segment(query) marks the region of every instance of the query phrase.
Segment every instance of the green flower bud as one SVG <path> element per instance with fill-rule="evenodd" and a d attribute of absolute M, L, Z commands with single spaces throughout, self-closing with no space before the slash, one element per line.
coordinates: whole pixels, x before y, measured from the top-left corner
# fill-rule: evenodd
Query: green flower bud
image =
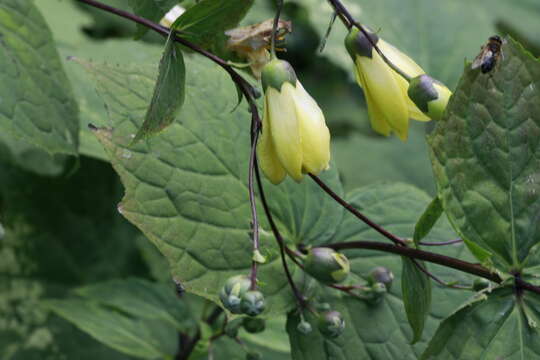
<path fill-rule="evenodd" d="M 242 325 L 244 319 L 240 318 L 235 319 L 227 322 L 224 331 L 226 335 L 232 338 L 236 338 L 238 334 L 239 329 Z"/>
<path fill-rule="evenodd" d="M 257 333 L 261 332 L 265 330 L 265 320 L 260 318 L 244 318 L 243 321 L 243 325 L 247 332 L 252 333 Z"/>
<path fill-rule="evenodd" d="M 480 291 L 485 289 L 489 287 L 490 285 L 490 281 L 484 278 L 477 278 L 473 283 L 473 289 L 476 291 Z"/>
<path fill-rule="evenodd" d="M 220 292 L 220 299 L 225 308 L 234 314 L 238 314 L 242 313 L 240 305 L 242 297 L 249 289 L 251 284 L 249 277 L 242 275 L 238 275 L 232 277 L 228 279 L 223 287 Z"/>
<path fill-rule="evenodd" d="M 256 316 L 260 314 L 264 311 L 265 307 L 265 300 L 263 294 L 259 291 L 254 290 L 250 290 L 245 293 L 242 297 L 240 306 L 241 312 L 250 316 Z"/>
<path fill-rule="evenodd" d="M 312 332 L 312 327 L 310 323 L 304 320 L 303 320 L 297 325 L 297 329 L 301 334 L 306 335 L 307 335 Z"/>
<path fill-rule="evenodd" d="M 273 88 L 281 92 L 282 85 L 287 82 L 296 87 L 297 77 L 295 72 L 293 68 L 287 61 L 276 59 L 274 59 L 264 66 L 262 73 L 261 78 L 263 89 L 266 92 L 269 87 Z"/>
<path fill-rule="evenodd" d="M 407 91 L 409 97 L 422 112 L 434 120 L 440 120 L 445 110 L 452 92 L 444 85 L 438 81 L 425 74 L 422 74 L 412 79 L 409 84 L 408 93 Z"/>
<path fill-rule="evenodd" d="M 386 293 L 387 292 L 387 288 L 384 283 L 380 282 L 379 282 L 372 284 L 372 289 L 373 293 L 380 296 L 381 295 Z"/>
<path fill-rule="evenodd" d="M 350 265 L 348 259 L 342 254 L 338 253 L 330 248 L 321 247 L 310 249 L 304 263 L 304 270 L 313 277 L 322 282 L 328 284 L 343 282 L 348 276 L 350 269 Z"/>
<path fill-rule="evenodd" d="M 343 332 L 345 327 L 345 323 L 343 319 L 341 314 L 337 311 L 328 311 L 320 315 L 318 321 L 318 328 L 322 335 L 329 339 L 333 339 L 339 337 Z"/>
<path fill-rule="evenodd" d="M 388 269 L 384 267 L 380 266 L 371 270 L 368 277 L 368 282 L 372 285 L 376 283 L 383 283 L 386 287 L 386 289 L 390 289 L 393 281 L 394 279 L 394 274 Z"/>
<path fill-rule="evenodd" d="M 263 358 L 262 354 L 258 352 L 249 352 L 247 353 L 246 354 L 246 360 L 262 360 Z"/>

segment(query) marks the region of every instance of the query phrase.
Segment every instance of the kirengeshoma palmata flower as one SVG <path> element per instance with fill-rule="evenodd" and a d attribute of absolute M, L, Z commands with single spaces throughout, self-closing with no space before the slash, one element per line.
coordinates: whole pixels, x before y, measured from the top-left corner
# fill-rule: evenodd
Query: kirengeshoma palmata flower
<path fill-rule="evenodd" d="M 409 86 L 408 81 L 390 67 L 377 52 L 367 37 L 358 29 L 353 26 L 345 40 L 345 45 L 354 63 L 354 69 L 357 82 L 363 89 L 368 108 L 368 113 L 372 128 L 380 134 L 387 136 L 393 132 L 404 142 L 408 136 L 409 119 L 421 121 L 430 121 L 430 117 L 426 116 L 409 97 L 407 93 Z M 381 39 L 377 35 L 366 30 L 374 44 L 378 47 L 388 60 L 409 77 L 413 78 L 425 73 L 422 68 L 406 55 L 388 43 Z"/>
<path fill-rule="evenodd" d="M 301 181 L 305 173 L 318 174 L 329 167 L 330 153 L 330 134 L 325 122 L 324 115 L 315 101 L 306 91 L 298 79 L 292 66 L 286 61 L 274 59 L 265 66 L 262 71 L 262 82 L 264 93 L 264 110 L 262 122 L 262 134 L 257 147 L 257 153 L 262 171 L 273 184 L 279 184 L 288 175 L 297 182 Z"/>
<path fill-rule="evenodd" d="M 422 74 L 412 79 L 409 84 L 408 95 L 410 99 L 414 102 L 421 111 L 433 120 L 440 120 L 445 110 L 452 93 L 445 85 L 425 74 Z"/>

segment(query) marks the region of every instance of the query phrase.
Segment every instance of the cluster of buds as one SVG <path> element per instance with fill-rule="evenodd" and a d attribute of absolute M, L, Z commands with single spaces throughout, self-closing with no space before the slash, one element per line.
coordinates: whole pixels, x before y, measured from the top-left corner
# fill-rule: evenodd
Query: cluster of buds
<path fill-rule="evenodd" d="M 266 306 L 263 294 L 257 290 L 251 290 L 251 280 L 246 275 L 237 275 L 228 279 L 220 292 L 220 299 L 224 307 L 234 314 L 245 314 L 251 316 L 256 316 L 262 313 Z"/>

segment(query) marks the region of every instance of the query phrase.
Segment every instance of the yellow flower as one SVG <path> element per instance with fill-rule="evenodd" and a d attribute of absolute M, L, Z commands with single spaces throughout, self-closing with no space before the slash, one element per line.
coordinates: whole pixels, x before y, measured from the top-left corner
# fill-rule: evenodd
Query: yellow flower
<path fill-rule="evenodd" d="M 412 79 L 409 84 L 408 95 L 418 107 L 422 111 L 429 117 L 434 120 L 440 120 L 445 110 L 452 93 L 445 85 L 425 74 L 423 74 Z"/>
<path fill-rule="evenodd" d="M 423 114 L 407 95 L 408 82 L 396 72 L 387 65 L 371 44 L 365 35 L 356 28 L 352 28 L 345 40 L 345 45 L 355 64 L 355 73 L 358 84 L 363 88 L 368 108 L 368 112 L 372 128 L 377 132 L 386 136 L 393 132 L 403 141 L 407 140 L 409 119 L 429 122 L 430 118 Z M 403 72 L 412 78 L 425 73 L 415 62 L 406 55 L 371 32 L 370 37 L 386 57 Z"/>
<path fill-rule="evenodd" d="M 262 83 L 265 94 L 264 99 L 264 110 L 262 122 L 262 135 L 257 148 L 257 152 L 262 170 L 272 183 L 277 184 L 283 181 L 287 174 L 295 180 L 300 183 L 305 173 L 317 174 L 329 167 L 330 153 L 330 134 L 325 122 L 324 115 L 315 101 L 306 91 L 298 80 L 294 71 L 290 64 L 285 61 L 274 59 L 265 66 L 262 71 Z"/>

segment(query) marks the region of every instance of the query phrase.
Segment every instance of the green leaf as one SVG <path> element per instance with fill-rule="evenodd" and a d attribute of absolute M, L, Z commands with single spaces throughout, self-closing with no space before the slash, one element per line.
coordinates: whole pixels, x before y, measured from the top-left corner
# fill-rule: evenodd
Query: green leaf
<path fill-rule="evenodd" d="M 50 32 L 47 25 L 31 0 L 1 0 L 0 5 L 0 84 L 0 131 L 8 134 L 27 143 L 37 146 L 51 154 L 77 154 L 78 142 L 78 112 L 71 88 L 63 69 Z"/>
<path fill-rule="evenodd" d="M 181 32 L 182 37 L 201 46 L 208 47 L 216 37 L 223 36 L 225 30 L 235 27 L 245 15 L 253 4 L 253 0 L 202 0 L 182 14 L 173 24 L 171 27 Z"/>
<path fill-rule="evenodd" d="M 487 300 L 485 295 L 465 305 L 449 317 L 443 321 L 422 357 L 423 360 L 433 359 L 440 360 L 465 360 L 488 359 L 500 359 L 515 360 L 534 359 L 540 357 L 540 339 L 537 328 L 529 325 L 527 317 L 531 316 L 537 319 L 540 312 L 540 299 L 537 294 L 526 292 L 521 299 L 516 299 L 511 288 L 498 289 L 487 295 Z"/>
<path fill-rule="evenodd" d="M 249 122 L 250 116 L 244 103 L 232 114 L 230 110 L 235 101 L 234 86 L 226 73 L 205 59 L 185 57 L 189 69 L 186 85 L 187 99 L 182 111 L 181 122 L 178 118 L 165 132 L 133 147 L 128 146 L 143 117 L 145 105 L 151 95 L 151 86 L 156 76 L 153 67 L 133 65 L 110 66 L 86 63 L 86 67 L 98 81 L 98 91 L 106 102 L 114 129 L 101 128 L 95 131 L 126 188 L 126 195 L 119 207 L 121 213 L 142 230 L 168 260 L 173 276 L 189 291 L 218 303 L 218 292 L 229 276 L 248 273 L 251 265 L 252 246 L 249 235 L 251 218 L 247 184 L 247 167 L 250 147 Z M 277 187 L 265 182 L 269 200 L 274 209 L 279 208 L 278 224 L 288 242 L 330 238 L 335 230 L 342 213 L 337 204 L 319 191 L 313 181 L 307 178 L 300 185 L 288 180 Z M 281 313 L 294 306 L 294 300 L 284 276 L 277 246 L 265 221 L 262 209 L 258 209 L 262 225 L 262 253 L 269 259 L 260 269 L 258 277 L 267 301 L 266 315 Z M 340 190 L 336 172 L 332 169 L 324 173 L 323 178 Z"/>
<path fill-rule="evenodd" d="M 189 309 L 185 303 L 180 301 L 176 295 L 173 287 L 140 279 L 130 278 L 131 279 L 114 280 L 98 283 L 75 289 L 75 293 L 80 296 L 100 303 L 112 307 L 132 316 L 145 319 L 161 320 L 168 323 L 173 326 L 179 331 L 185 331 L 195 326 L 194 319 L 191 318 Z"/>
<path fill-rule="evenodd" d="M 378 303 L 374 304 L 360 300 L 333 290 L 324 292 L 320 296 L 320 300 L 329 303 L 333 309 L 340 311 L 344 317 L 346 325 L 343 335 L 332 341 L 323 339 L 315 327 L 311 334 L 305 336 L 295 330 L 300 318 L 296 315 L 290 315 L 287 327 L 290 336 L 292 357 L 296 360 L 345 360 L 366 359 L 370 360 L 389 359 L 417 359 L 425 348 L 427 341 L 434 334 L 440 319 L 447 316 L 466 300 L 470 293 L 447 288 L 437 284 L 433 284 L 432 306 L 426 321 L 422 339 L 412 346 L 410 342 L 413 337 L 413 332 L 409 326 L 402 299 L 401 272 L 402 265 L 400 257 L 387 253 L 358 249 L 345 252 L 351 263 L 350 283 L 366 284 L 370 271 L 377 266 L 384 266 L 394 273 L 395 279 L 387 295 Z M 376 223 L 384 224 L 385 228 L 403 238 L 410 238 L 417 218 L 432 199 L 423 192 L 409 185 L 399 184 L 377 184 L 358 189 L 347 195 L 346 199 Z M 339 227 L 331 242 L 341 242 L 374 240 L 389 241 L 348 213 L 343 218 Z M 444 281 L 457 281 L 467 284 L 473 280 L 466 274 L 433 264 L 427 264 L 428 270 Z M 455 238 L 455 234 L 445 218 L 440 220 L 427 237 L 427 241 L 442 241 Z M 473 258 L 462 243 L 435 249 L 437 252 L 469 261 Z"/>
<path fill-rule="evenodd" d="M 417 342 L 421 339 L 422 333 L 430 310 L 432 297 L 431 280 L 425 273 L 420 270 L 413 260 L 402 256 L 403 264 L 401 278 L 402 283 L 403 299 L 405 309 L 409 323 L 413 331 L 413 338 L 411 342 L 413 344 Z M 425 269 L 425 264 L 420 261 L 415 262 Z"/>
<path fill-rule="evenodd" d="M 79 328 L 110 347 L 126 354 L 145 359 L 152 359 L 175 356 L 177 348 L 177 335 L 174 328 L 163 321 L 149 320 L 131 317 L 119 312 L 92 302 L 76 299 L 69 299 L 65 300 L 50 300 L 44 303 L 57 314 L 73 323 Z"/>
<path fill-rule="evenodd" d="M 133 143 L 143 138 L 159 132 L 171 124 L 180 111 L 185 99 L 185 65 L 180 45 L 174 41 L 173 37 L 169 36 L 167 40 L 159 68 L 159 73 L 150 105 L 146 114 L 144 122 L 134 138 Z"/>
<path fill-rule="evenodd" d="M 152 21 L 158 23 L 161 19 L 173 6 L 177 5 L 181 1 L 177 0 L 129 0 L 129 5 L 133 10 L 135 14 L 142 17 Z M 137 30 L 135 36 L 136 39 L 141 38 L 149 29 L 145 26 L 137 23 Z"/>
<path fill-rule="evenodd" d="M 413 238 L 416 245 L 429 233 L 442 214 L 443 212 L 442 204 L 439 198 L 436 196 L 428 206 L 420 218 L 415 226 L 414 234 Z"/>
<path fill-rule="evenodd" d="M 446 115 L 429 138 L 434 172 L 437 180 L 439 195 L 450 220 L 462 237 L 491 253 L 496 266 L 505 271 L 519 270 L 525 265 L 530 249 L 540 241 L 537 217 L 540 210 L 540 179 L 537 172 L 540 162 L 538 155 L 540 132 L 540 112 L 535 110 L 540 107 L 540 63 L 523 50 L 518 44 L 511 40 L 503 46 L 504 58 L 492 72 L 485 74 L 467 67 L 458 87 L 448 107 Z"/>

